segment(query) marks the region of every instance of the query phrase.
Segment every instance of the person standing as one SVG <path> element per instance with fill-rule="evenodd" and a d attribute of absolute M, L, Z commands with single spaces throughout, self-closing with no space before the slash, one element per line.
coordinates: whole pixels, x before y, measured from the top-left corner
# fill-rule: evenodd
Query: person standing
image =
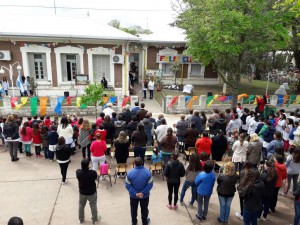
<path fill-rule="evenodd" d="M 164 168 L 166 166 L 168 162 L 171 158 L 172 152 L 176 151 L 175 150 L 175 147 L 177 143 L 177 138 L 173 135 L 173 131 L 172 128 L 168 128 L 167 133 L 168 134 L 164 137 L 162 139 L 160 143 L 161 145 L 161 151 L 164 164 Z"/>
<path fill-rule="evenodd" d="M 298 225 L 300 221 L 300 182 L 297 183 L 297 187 L 296 189 L 293 193 L 294 197 L 295 195 L 294 204 L 295 215 L 294 220 L 294 225 Z"/>
<path fill-rule="evenodd" d="M 290 155 L 288 156 L 285 165 L 286 163 L 287 173 L 287 179 L 286 186 L 283 192 L 284 197 L 285 196 L 287 195 L 291 185 L 291 181 L 293 180 L 293 192 L 296 190 L 297 184 L 298 179 L 300 171 L 300 147 L 296 147 Z"/>
<path fill-rule="evenodd" d="M 90 149 L 92 156 L 91 158 L 93 166 L 93 170 L 97 172 L 98 170 L 98 164 L 100 167 L 100 165 L 105 163 L 105 152 L 107 148 L 106 143 L 105 141 L 101 140 L 101 134 L 99 133 L 95 134 L 96 140 L 92 142 Z"/>
<path fill-rule="evenodd" d="M 195 123 L 195 127 L 198 131 L 199 134 L 202 134 L 203 130 L 203 124 L 202 119 L 199 115 L 199 112 L 196 110 L 194 110 L 193 115 L 191 119 L 191 122 L 194 123 Z"/>
<path fill-rule="evenodd" d="M 61 120 L 61 124 L 58 127 L 57 132 L 60 138 L 62 135 L 65 139 L 65 142 L 68 146 L 70 149 L 73 142 L 73 136 L 74 132 L 72 127 L 67 118 L 65 117 L 64 116 Z"/>
<path fill-rule="evenodd" d="M 239 169 L 239 173 L 240 175 L 243 165 L 243 164 L 246 160 L 246 156 L 249 145 L 248 141 L 245 141 L 246 135 L 243 133 L 241 133 L 240 136 L 239 140 L 238 140 L 234 143 L 232 148 L 233 152 L 232 162 L 233 160 L 233 163 L 234 161 L 236 172 L 238 168 Z"/>
<path fill-rule="evenodd" d="M 146 79 L 146 77 L 142 83 L 143 95 L 143 99 L 146 99 L 147 95 L 146 92 L 147 94 L 148 85 L 148 81 Z"/>
<path fill-rule="evenodd" d="M 197 149 L 198 154 L 199 154 L 204 151 L 205 152 L 210 156 L 211 154 L 211 147 L 213 142 L 212 141 L 210 137 L 209 138 L 209 134 L 208 131 L 203 131 L 202 136 L 202 137 L 198 139 L 195 145 L 195 146 Z"/>
<path fill-rule="evenodd" d="M 144 158 L 146 149 L 147 139 L 147 135 L 144 129 L 144 125 L 140 124 L 139 124 L 136 131 L 133 132 L 132 137 L 132 143 L 134 151 L 134 157 L 140 157 L 142 160 L 142 165 L 144 165 Z"/>
<path fill-rule="evenodd" d="M 95 180 L 97 179 L 97 174 L 94 170 L 90 170 L 89 167 L 89 160 L 87 159 L 82 159 L 81 164 L 81 169 L 77 169 L 76 173 L 76 177 L 78 181 L 79 191 L 79 222 L 81 225 L 84 221 L 85 216 L 84 215 L 84 209 L 87 201 L 89 201 L 90 206 L 92 215 L 92 220 L 94 225 L 95 224 L 101 220 L 101 216 L 98 217 L 97 202 L 97 195 L 96 184 Z"/>
<path fill-rule="evenodd" d="M 64 137 L 62 135 L 60 138 L 59 136 L 58 143 L 56 149 L 56 155 L 57 161 L 59 164 L 61 170 L 62 180 L 62 184 L 64 184 L 67 182 L 66 179 L 67 172 L 68 166 L 70 161 L 71 151 L 70 147 L 64 142 L 66 142 Z"/>
<path fill-rule="evenodd" d="M 103 112 L 105 115 L 106 117 L 108 115 L 111 119 L 112 117 L 112 113 L 114 112 L 116 112 L 112 109 L 113 105 L 110 101 L 109 103 L 108 101 L 107 106 L 103 111 Z"/>
<path fill-rule="evenodd" d="M 9 83 L 8 82 L 6 78 L 7 77 L 3 77 L 2 87 L 6 94 L 7 97 L 8 95 Z"/>
<path fill-rule="evenodd" d="M 195 127 L 195 124 L 193 123 L 191 123 L 191 127 L 187 128 L 184 134 L 185 142 L 185 150 L 187 150 L 189 146 L 190 147 L 195 147 L 195 144 L 197 140 L 198 135 L 199 135 L 198 131 Z"/>
<path fill-rule="evenodd" d="M 48 134 L 49 144 L 49 158 L 52 162 L 56 161 L 54 159 L 55 151 L 58 141 L 59 136 L 58 135 L 56 131 L 56 127 L 55 125 L 51 125 L 51 130 Z"/>
<path fill-rule="evenodd" d="M 144 168 L 142 165 L 143 161 L 140 157 L 134 158 L 135 167 L 128 172 L 125 185 L 129 193 L 130 199 L 131 215 L 132 225 L 137 225 L 138 221 L 137 218 L 137 214 L 138 204 L 140 204 L 141 210 L 142 225 L 148 225 L 150 222 L 150 218 L 148 218 L 149 212 L 148 208 L 149 202 L 150 191 L 153 186 L 153 179 L 151 174 L 148 169 Z"/>
<path fill-rule="evenodd" d="M 28 157 L 32 156 L 31 150 L 32 136 L 32 129 L 29 127 L 28 122 L 24 122 L 23 127 L 21 129 L 20 133 L 21 139 L 24 145 L 24 149 L 27 157 L 28 155 Z"/>
<path fill-rule="evenodd" d="M 16 122 L 13 115 L 9 115 L 5 123 L 4 122 L 3 133 L 5 140 L 5 142 L 8 144 L 10 156 L 11 156 L 11 161 L 17 161 L 20 159 L 17 157 L 18 151 L 18 145 L 20 136 L 19 133 L 19 127 Z"/>
<path fill-rule="evenodd" d="M 249 147 L 247 150 L 246 156 L 246 160 L 250 162 L 255 166 L 257 166 L 261 160 L 262 158 L 263 143 L 259 141 L 259 138 L 257 134 L 255 133 L 254 133 L 250 135 L 250 142 Z"/>
<path fill-rule="evenodd" d="M 108 88 L 108 83 L 105 77 L 103 77 L 101 81 L 102 86 L 104 89 Z"/>
<path fill-rule="evenodd" d="M 121 163 L 126 163 L 129 156 L 129 150 L 130 144 L 128 140 L 127 139 L 126 133 L 123 131 L 121 131 L 117 139 L 114 143 L 115 149 L 115 157 L 118 164 Z"/>
<path fill-rule="evenodd" d="M 176 123 L 176 128 L 177 130 L 176 135 L 178 139 L 178 142 L 184 142 L 184 135 L 188 127 L 188 123 L 185 119 L 185 115 L 181 114 L 180 116 L 180 120 Z"/>
<path fill-rule="evenodd" d="M 167 208 L 176 210 L 178 208 L 177 204 L 178 198 L 178 194 L 180 183 L 180 178 L 184 176 L 185 174 L 185 170 L 183 164 L 178 160 L 178 156 L 179 156 L 177 152 L 173 152 L 171 161 L 166 164 L 164 171 L 164 175 L 167 179 L 168 193 L 168 203 Z M 172 200 L 173 190 L 174 192 L 174 203 L 172 207 Z"/>
<path fill-rule="evenodd" d="M 150 95 L 149 99 L 153 99 L 154 84 L 154 82 L 153 77 L 151 77 L 149 82 L 148 83 L 148 90 L 149 88 Z"/>
<path fill-rule="evenodd" d="M 226 151 L 228 147 L 228 143 L 227 139 L 224 135 L 223 131 L 221 130 L 216 130 L 218 131 L 214 131 L 218 134 L 215 136 L 211 138 L 212 142 L 211 149 L 212 159 L 218 161 L 222 161 L 222 158 Z"/>
<path fill-rule="evenodd" d="M 136 112 L 137 121 L 139 122 L 143 120 L 148 112 L 149 111 L 145 110 L 145 104 L 143 103 L 140 104 L 141 108 L 141 109 Z"/>

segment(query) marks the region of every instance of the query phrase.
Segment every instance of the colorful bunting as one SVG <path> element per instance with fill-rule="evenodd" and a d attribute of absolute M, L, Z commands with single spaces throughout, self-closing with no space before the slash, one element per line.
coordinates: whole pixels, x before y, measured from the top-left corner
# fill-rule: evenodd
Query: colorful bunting
<path fill-rule="evenodd" d="M 193 103 L 193 101 L 197 100 L 199 96 L 193 96 L 190 101 L 188 105 L 188 108 L 191 108 Z"/>
<path fill-rule="evenodd" d="M 207 105 L 207 107 L 210 107 L 214 100 L 216 100 L 218 98 L 218 94 L 216 94 Z"/>
<path fill-rule="evenodd" d="M 228 99 L 227 96 L 221 96 L 217 98 L 217 101 L 224 102 Z"/>
<path fill-rule="evenodd" d="M 11 97 L 11 105 L 13 109 L 18 110 L 19 110 L 22 105 L 23 104 L 18 104 L 18 97 Z"/>
<path fill-rule="evenodd" d="M 62 114 L 61 109 L 61 105 L 64 99 L 64 97 L 58 97 L 57 102 L 57 104 L 54 110 L 54 112 L 56 112 L 58 114 Z"/>
<path fill-rule="evenodd" d="M 130 99 L 130 96 L 126 97 L 125 97 L 122 102 L 122 107 L 124 107 Z"/>
<path fill-rule="evenodd" d="M 176 103 L 179 97 L 180 96 L 177 96 L 173 97 L 173 98 L 171 102 L 168 106 L 170 108 Z"/>
<path fill-rule="evenodd" d="M 187 96 L 185 97 L 185 101 L 186 103 L 189 99 L 190 101 L 191 96 Z"/>
<path fill-rule="evenodd" d="M 82 98 L 81 97 L 77 97 L 76 100 L 76 106 L 78 107 L 82 106 L 81 105 Z"/>
<path fill-rule="evenodd" d="M 242 98 L 247 98 L 248 96 L 249 95 L 245 93 L 243 94 L 238 95 L 238 101 Z"/>
<path fill-rule="evenodd" d="M 30 102 L 31 112 L 31 116 L 33 116 L 37 115 L 37 107 L 38 97 L 34 96 L 36 97 L 31 97 Z"/>
<path fill-rule="evenodd" d="M 27 102 L 28 101 L 28 97 L 21 97 L 21 101 L 22 105 L 25 105 Z"/>
<path fill-rule="evenodd" d="M 67 97 L 67 106 L 70 106 L 71 104 L 71 99 L 75 97 L 74 96 L 71 96 Z"/>
<path fill-rule="evenodd" d="M 245 104 L 249 104 L 251 101 L 255 100 L 255 95 L 250 95 L 244 102 Z"/>
<path fill-rule="evenodd" d="M 102 98 L 103 104 L 106 104 L 108 102 L 109 98 L 110 97 L 104 97 Z"/>
<path fill-rule="evenodd" d="M 297 95 L 297 96 L 294 103 L 292 104 L 300 104 L 300 95 Z"/>
<path fill-rule="evenodd" d="M 41 116 L 45 116 L 46 114 L 46 110 L 48 97 L 41 97 L 39 98 L 40 102 L 40 112 Z"/>

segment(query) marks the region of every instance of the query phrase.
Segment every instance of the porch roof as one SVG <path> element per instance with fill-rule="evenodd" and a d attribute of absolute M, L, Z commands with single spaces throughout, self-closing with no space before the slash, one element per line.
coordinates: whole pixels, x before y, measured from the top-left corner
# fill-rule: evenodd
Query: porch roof
<path fill-rule="evenodd" d="M 186 39 L 186 35 L 184 34 L 184 30 L 181 29 L 176 27 L 170 27 L 170 28 L 163 31 L 164 32 L 159 32 L 153 33 L 149 35 L 140 35 L 142 39 L 141 42 L 146 43 L 150 43 L 157 44 L 161 43 L 162 44 L 184 44 L 187 42 Z"/>

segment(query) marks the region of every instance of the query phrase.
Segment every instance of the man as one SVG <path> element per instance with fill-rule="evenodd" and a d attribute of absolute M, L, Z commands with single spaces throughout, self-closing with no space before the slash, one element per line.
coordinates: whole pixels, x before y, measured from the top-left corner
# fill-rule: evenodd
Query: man
<path fill-rule="evenodd" d="M 194 115 L 192 117 L 191 121 L 195 123 L 195 126 L 198 131 L 199 135 L 200 134 L 203 132 L 202 119 L 199 115 L 199 112 L 196 110 L 194 110 Z"/>
<path fill-rule="evenodd" d="M 108 88 L 108 83 L 105 77 L 103 77 L 101 81 L 101 83 L 104 89 Z"/>
<path fill-rule="evenodd" d="M 9 221 L 8 220 L 8 225 L 23 225 L 24 224 L 22 219 L 19 217 L 11 217 Z"/>
<path fill-rule="evenodd" d="M 109 102 L 108 104 L 107 102 L 107 109 L 106 107 L 103 111 L 103 113 L 106 115 L 104 116 L 109 115 L 111 119 L 112 117 L 112 113 L 115 112 L 112 108 L 113 104 Z"/>
<path fill-rule="evenodd" d="M 137 120 L 139 122 L 143 120 L 148 112 L 148 111 L 143 108 L 145 108 L 145 104 L 143 103 L 140 104 L 141 108 L 141 109 L 136 112 Z"/>
<path fill-rule="evenodd" d="M 89 160 L 84 158 L 81 162 L 81 168 L 83 169 L 78 169 L 76 172 L 76 176 L 78 180 L 79 186 L 79 222 L 81 225 L 84 221 L 84 209 L 87 201 L 88 199 L 91 208 L 92 218 L 93 224 L 97 224 L 100 220 L 101 216 L 98 217 L 97 203 L 97 197 L 96 184 L 95 180 L 97 179 L 97 173 L 93 170 L 89 170 Z"/>
<path fill-rule="evenodd" d="M 139 102 L 135 102 L 135 107 L 131 109 L 131 111 L 132 115 L 136 115 L 136 113 L 139 109 L 140 111 Z"/>
<path fill-rule="evenodd" d="M 163 137 L 166 136 L 168 128 L 172 128 L 168 125 L 167 125 L 166 121 L 164 118 L 159 121 L 161 121 L 161 125 L 159 125 L 155 131 L 157 142 L 158 140 L 159 149 L 160 147 L 160 143 Z"/>
<path fill-rule="evenodd" d="M 140 202 L 141 211 L 142 225 L 146 225 L 150 224 L 150 218 L 147 217 L 149 213 L 148 208 L 150 191 L 153 186 L 153 181 L 152 176 L 148 169 L 144 168 L 142 165 L 142 158 L 138 157 L 134 159 L 135 167 L 128 172 L 126 179 L 126 189 L 128 190 L 130 197 L 131 216 L 132 220 L 132 225 L 137 225 L 137 213 L 138 205 Z"/>
<path fill-rule="evenodd" d="M 132 113 L 130 110 L 130 105 L 127 104 L 124 109 L 125 109 L 122 113 L 123 120 L 126 122 L 126 125 L 131 121 Z"/>

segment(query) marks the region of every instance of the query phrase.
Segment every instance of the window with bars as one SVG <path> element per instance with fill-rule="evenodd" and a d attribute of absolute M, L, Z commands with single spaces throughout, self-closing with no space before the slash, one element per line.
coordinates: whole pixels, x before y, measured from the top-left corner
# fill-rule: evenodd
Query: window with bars
<path fill-rule="evenodd" d="M 95 75 L 95 80 L 96 82 L 100 82 L 101 81 L 104 76 L 109 84 L 110 83 L 112 79 L 111 80 L 110 67 L 111 62 L 110 57 L 110 55 L 101 55 L 93 54 L 93 71 Z"/>
<path fill-rule="evenodd" d="M 202 71 L 201 73 L 201 68 L 202 70 L 201 64 L 191 64 L 191 69 L 190 76 L 194 76 L 199 77 L 203 76 Z"/>
<path fill-rule="evenodd" d="M 45 80 L 47 80 L 47 75 L 46 58 L 46 54 L 44 53 L 29 53 L 30 71 L 31 69 L 30 73 L 35 75 L 35 79 L 38 81 Z"/>
<path fill-rule="evenodd" d="M 162 76 L 173 76 L 174 75 L 171 71 L 171 64 L 169 63 L 162 63 Z"/>

